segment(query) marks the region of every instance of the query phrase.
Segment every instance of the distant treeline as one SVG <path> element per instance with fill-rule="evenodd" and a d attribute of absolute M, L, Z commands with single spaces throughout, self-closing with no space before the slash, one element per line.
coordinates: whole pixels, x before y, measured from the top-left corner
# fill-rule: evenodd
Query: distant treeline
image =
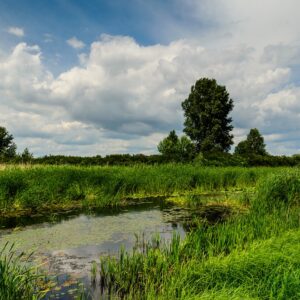
<path fill-rule="evenodd" d="M 132 154 L 134 155 L 128 154 L 114 154 L 103 157 L 99 155 L 87 157 L 74 156 L 54 155 L 48 155 L 43 157 L 33 158 L 30 163 L 36 164 L 59 165 L 63 165 L 67 164 L 72 165 L 81 165 L 85 166 L 94 165 L 98 165 L 102 166 L 107 165 L 123 165 L 146 164 L 159 164 L 164 163 L 164 157 L 161 155 L 154 155 Z"/>
<path fill-rule="evenodd" d="M 125 154 L 115 154 L 103 157 L 99 155 L 89 157 L 53 155 L 35 158 L 30 158 L 30 161 L 25 161 L 20 158 L 16 159 L 10 162 L 21 163 L 41 164 L 50 165 L 76 165 L 89 166 L 98 165 L 103 166 L 107 165 L 111 166 L 116 165 L 126 165 L 126 166 L 138 164 L 142 164 L 153 165 L 178 162 L 161 155 Z M 185 160 L 179 161 L 182 163 L 190 163 L 202 166 L 266 166 L 300 166 L 300 155 L 286 156 L 258 155 L 253 155 L 243 156 L 235 154 L 225 153 L 215 153 L 199 154 L 198 156 Z"/>

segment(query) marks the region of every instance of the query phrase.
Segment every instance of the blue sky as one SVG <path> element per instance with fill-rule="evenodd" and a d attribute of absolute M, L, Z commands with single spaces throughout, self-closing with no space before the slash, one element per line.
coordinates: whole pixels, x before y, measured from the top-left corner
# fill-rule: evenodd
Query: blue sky
<path fill-rule="evenodd" d="M 75 35 L 87 45 L 98 38 L 101 33 L 106 33 L 114 35 L 128 35 L 133 36 L 140 42 L 144 44 L 153 42 L 145 30 L 142 29 L 144 20 L 138 17 L 132 17 L 139 15 L 134 13 L 136 5 L 128 5 L 126 1 L 76 1 L 54 0 L 53 1 L 27 0 L 22 1 L 16 0 L 0 2 L 1 20 L 1 27 L 4 28 L 11 25 L 26 29 L 26 37 L 23 38 L 29 43 L 39 44 L 43 51 L 46 60 L 56 72 L 61 69 L 69 67 L 77 62 L 77 55 L 66 43 L 67 39 Z M 8 47 L 12 47 L 16 43 L 16 38 L 2 31 L 1 35 L 6 42 Z M 52 61 L 60 61 L 59 65 L 55 66 Z M 60 55 L 64 54 L 61 60 L 55 55 Z"/>
<path fill-rule="evenodd" d="M 113 35 L 132 36 L 140 45 L 149 45 L 157 43 L 165 44 L 177 39 L 186 37 L 186 31 L 170 31 L 168 27 L 175 23 L 183 29 L 199 32 L 215 25 L 209 19 L 203 20 L 191 19 L 185 15 L 180 6 L 176 5 L 176 1 L 168 0 L 164 1 L 156 0 L 149 1 L 133 0 L 126 1 L 122 0 L 109 1 L 105 0 L 52 0 L 48 1 L 34 0 L 5 0 L 0 2 L 1 17 L 0 22 L 1 29 L 13 26 L 26 29 L 26 35 L 22 39 L 31 44 L 39 44 L 43 51 L 45 61 L 55 74 L 77 63 L 77 54 L 66 43 L 67 39 L 74 36 L 88 45 L 97 39 L 102 33 Z M 5 42 L 7 48 L 16 44 L 16 38 L 2 30 L 0 39 Z"/>
<path fill-rule="evenodd" d="M 300 152 L 299 118 L 300 114 L 300 23 L 298 15 L 300 4 L 297 0 L 282 1 L 278 0 L 168 0 L 164 1 L 154 0 L 109 1 L 99 0 L 80 1 L 62 0 L 41 1 L 35 0 L 1 0 L 0 5 L 0 106 L 2 113 L 0 121 L 14 135 L 20 151 L 27 146 L 35 155 L 56 154 L 89 155 L 115 153 L 155 153 L 157 144 L 170 130 L 175 129 L 181 134 L 183 119 L 180 103 L 187 97 L 191 85 L 200 77 L 213 77 L 226 86 L 235 103 L 233 112 L 235 143 L 243 140 L 250 128 L 258 127 L 265 137 L 269 152 L 276 154 L 291 154 Z"/>

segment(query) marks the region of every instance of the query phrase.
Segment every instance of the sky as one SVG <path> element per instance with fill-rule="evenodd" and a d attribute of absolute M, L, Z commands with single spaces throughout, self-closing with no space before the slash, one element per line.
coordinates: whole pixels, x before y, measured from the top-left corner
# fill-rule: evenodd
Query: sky
<path fill-rule="evenodd" d="M 219 84 L 225 85 L 234 103 L 232 114 L 235 144 L 244 139 L 251 128 L 258 128 L 263 135 L 269 152 L 276 155 L 290 155 L 300 152 L 300 0 L 130 0 L 47 0 L 0 0 L 0 126 L 4 126 L 13 136 L 20 152 L 26 147 L 36 156 L 54 154 L 77 155 L 103 155 L 115 153 L 157 153 L 157 145 L 173 128 L 181 136 L 184 118 L 181 104 L 187 97 L 193 84 L 202 77 L 215 78 Z"/>

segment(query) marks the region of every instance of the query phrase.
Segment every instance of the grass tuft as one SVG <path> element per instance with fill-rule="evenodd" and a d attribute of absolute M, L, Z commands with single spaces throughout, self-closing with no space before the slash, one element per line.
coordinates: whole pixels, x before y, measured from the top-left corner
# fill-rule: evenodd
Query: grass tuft
<path fill-rule="evenodd" d="M 0 251 L 0 300 L 11 300 L 22 299 L 26 300 L 33 299 L 41 299 L 45 292 L 42 288 L 44 281 L 44 277 L 38 274 L 35 267 L 30 267 L 28 261 L 31 255 L 25 255 L 24 253 L 18 254 L 14 251 L 14 245 L 9 245 L 7 242 L 4 247 Z"/>

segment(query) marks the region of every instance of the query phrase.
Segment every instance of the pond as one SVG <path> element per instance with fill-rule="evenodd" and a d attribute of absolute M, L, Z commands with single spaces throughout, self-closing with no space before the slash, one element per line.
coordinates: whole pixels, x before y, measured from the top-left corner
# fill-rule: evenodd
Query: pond
<path fill-rule="evenodd" d="M 74 282 L 80 280 L 86 286 L 97 299 L 101 299 L 97 287 L 91 288 L 90 274 L 93 261 L 99 262 L 99 257 L 106 255 L 117 255 L 121 246 L 130 251 L 136 243 L 136 236 L 142 237 L 146 240 L 150 240 L 153 235 L 158 234 L 168 243 L 175 231 L 183 239 L 187 229 L 186 223 L 194 217 L 196 211 L 174 205 L 166 204 L 161 200 L 151 200 L 138 205 L 119 209 L 84 211 L 71 211 L 63 214 L 41 215 L 33 217 L 0 220 L 0 248 L 8 241 L 15 244 L 15 249 L 27 253 L 34 251 L 34 263 L 43 264 L 43 268 L 46 272 L 57 276 L 58 285 L 56 291 L 48 294 L 46 298 L 67 299 L 73 299 L 72 294 L 77 286 Z"/>

